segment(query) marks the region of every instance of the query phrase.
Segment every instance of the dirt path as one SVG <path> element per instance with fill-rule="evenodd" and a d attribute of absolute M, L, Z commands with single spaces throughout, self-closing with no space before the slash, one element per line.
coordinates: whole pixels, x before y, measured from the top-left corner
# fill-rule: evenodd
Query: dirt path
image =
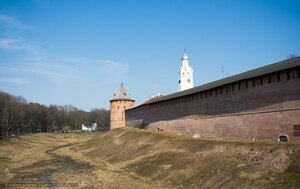
<path fill-rule="evenodd" d="M 53 155 L 62 159 L 63 161 L 59 169 L 62 172 L 57 172 L 49 177 L 53 180 L 61 183 L 64 180 L 68 180 L 73 179 L 78 181 L 78 187 L 83 188 L 97 188 L 120 189 L 126 189 L 130 188 L 135 189 L 160 188 L 164 188 L 158 185 L 154 185 L 151 181 L 144 178 L 141 178 L 133 174 L 130 174 L 114 168 L 114 166 L 107 163 L 98 159 L 98 160 L 88 158 L 82 154 L 77 154 L 70 149 L 78 143 L 73 143 L 75 144 L 71 144 L 58 147 L 55 149 L 50 151 L 49 154 Z M 70 172 L 67 174 L 68 170 Z"/>
<path fill-rule="evenodd" d="M 100 181 L 96 183 L 91 183 L 91 178 L 96 177 L 89 171 L 93 169 L 93 167 L 87 163 L 78 162 L 74 160 L 69 157 L 60 155 L 54 152 L 55 150 L 69 146 L 73 145 L 75 144 L 67 144 L 65 145 L 57 146 L 51 149 L 44 152 L 49 156 L 49 159 L 36 162 L 30 165 L 12 169 L 12 173 L 16 175 L 10 180 L 10 183 L 37 183 L 37 186 L 42 187 L 50 187 L 73 186 L 79 186 L 78 182 L 72 178 L 76 178 L 76 175 L 81 175 L 81 178 L 87 181 L 86 183 L 90 183 L 94 186 L 101 185 Z"/>

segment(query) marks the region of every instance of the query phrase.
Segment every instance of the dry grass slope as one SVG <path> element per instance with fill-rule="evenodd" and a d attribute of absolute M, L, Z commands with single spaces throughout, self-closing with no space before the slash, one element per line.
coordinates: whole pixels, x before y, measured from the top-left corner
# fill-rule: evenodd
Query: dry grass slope
<path fill-rule="evenodd" d="M 160 132 L 152 132 L 143 130 L 129 129 L 119 129 L 104 134 L 99 138 L 87 141 L 85 144 L 78 145 L 74 150 L 78 150 L 85 149 L 85 155 L 91 157 L 97 157 L 115 166 L 118 170 L 122 170 L 125 173 L 133 173 L 140 177 L 146 177 L 169 188 L 273 188 L 300 188 L 300 143 L 254 142 L 228 141 L 206 140 L 185 138 Z"/>
<path fill-rule="evenodd" d="M 30 135 L 5 141 L 0 141 L 0 184 L 18 181 L 34 181 L 42 184 L 46 187 L 48 183 L 77 182 L 79 188 L 187 188 L 293 188 L 300 188 L 300 143 L 252 142 L 230 141 L 191 139 L 165 133 L 125 128 L 127 129 L 116 129 L 106 133 L 80 134 L 42 134 Z"/>

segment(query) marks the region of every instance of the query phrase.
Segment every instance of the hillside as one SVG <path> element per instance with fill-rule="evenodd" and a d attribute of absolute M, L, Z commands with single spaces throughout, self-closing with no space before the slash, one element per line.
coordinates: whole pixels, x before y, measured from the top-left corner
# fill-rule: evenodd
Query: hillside
<path fill-rule="evenodd" d="M 117 129 L 106 133 L 56 134 L 36 134 L 8 140 L 0 141 L 0 166 L 1 172 L 0 184 L 23 181 L 40 183 L 44 186 L 55 183 L 77 183 L 79 188 L 88 188 L 92 187 L 101 188 L 300 188 L 300 143 L 254 142 L 224 141 L 192 139 L 159 132 L 153 132 L 135 129 Z"/>

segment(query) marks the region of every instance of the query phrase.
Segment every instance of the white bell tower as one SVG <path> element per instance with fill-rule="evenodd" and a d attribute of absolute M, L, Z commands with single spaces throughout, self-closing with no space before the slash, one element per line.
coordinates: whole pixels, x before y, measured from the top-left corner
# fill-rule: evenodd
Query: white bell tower
<path fill-rule="evenodd" d="M 193 88 L 193 70 L 189 65 L 189 59 L 187 55 L 186 51 L 185 49 L 183 57 L 181 59 L 182 64 L 178 71 L 178 82 L 179 84 L 178 91 L 188 90 L 187 89 Z"/>

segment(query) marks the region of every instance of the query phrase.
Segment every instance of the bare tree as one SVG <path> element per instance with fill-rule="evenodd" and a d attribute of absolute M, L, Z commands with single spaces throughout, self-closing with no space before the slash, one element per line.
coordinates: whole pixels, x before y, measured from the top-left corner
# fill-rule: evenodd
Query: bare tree
<path fill-rule="evenodd" d="M 102 109 L 93 109 L 89 112 L 86 112 L 75 107 L 71 105 L 58 106 L 56 105 L 50 105 L 49 107 L 36 103 L 27 103 L 26 99 L 20 96 L 14 96 L 4 92 L 0 92 L 0 134 L 1 138 L 8 137 L 14 135 L 18 136 L 25 133 L 48 132 L 61 131 L 64 127 L 68 126 L 72 130 L 76 130 L 81 128 L 81 124 L 89 122 L 97 123 L 100 127 L 102 131 L 109 130 L 109 111 Z"/>

